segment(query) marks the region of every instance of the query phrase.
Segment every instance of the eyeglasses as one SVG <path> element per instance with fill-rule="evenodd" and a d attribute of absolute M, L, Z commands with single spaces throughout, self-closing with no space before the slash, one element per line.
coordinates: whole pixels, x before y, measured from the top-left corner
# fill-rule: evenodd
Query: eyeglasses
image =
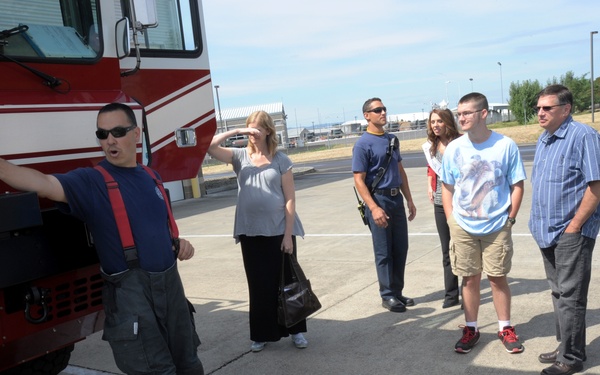
<path fill-rule="evenodd" d="M 97 138 L 101 140 L 104 140 L 108 138 L 109 132 L 113 137 L 118 138 L 124 137 L 127 133 L 137 127 L 135 126 L 137 125 L 132 125 L 128 127 L 127 128 L 119 126 L 113 128 L 109 130 L 101 129 L 97 129 L 95 133 Z"/>
<path fill-rule="evenodd" d="M 383 112 L 387 112 L 387 108 L 385 106 L 383 107 L 377 107 L 373 109 L 368 110 L 365 112 L 373 112 L 377 114 L 379 114 Z"/>
<path fill-rule="evenodd" d="M 566 103 L 562 103 L 564 104 L 560 104 L 549 106 L 534 106 L 533 109 L 537 114 L 540 110 L 543 110 L 545 112 L 550 112 L 553 108 L 566 105 Z"/>
<path fill-rule="evenodd" d="M 458 118 L 462 116 L 466 118 L 469 117 L 473 116 L 475 113 L 480 112 L 484 109 L 480 109 L 482 110 L 472 111 L 470 111 L 460 112 L 456 114 L 456 118 Z"/>

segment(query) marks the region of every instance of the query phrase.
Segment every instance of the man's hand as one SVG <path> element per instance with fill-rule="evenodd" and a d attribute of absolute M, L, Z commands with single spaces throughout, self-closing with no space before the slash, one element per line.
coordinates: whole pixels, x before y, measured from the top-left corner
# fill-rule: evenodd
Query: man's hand
<path fill-rule="evenodd" d="M 389 216 L 388 217 L 386 213 L 381 207 L 378 206 L 371 211 L 373 220 L 377 226 L 384 228 L 387 228 Z"/>
<path fill-rule="evenodd" d="M 189 241 L 188 241 L 184 239 L 179 239 L 179 249 L 178 258 L 180 261 L 187 260 L 191 259 L 193 257 L 194 253 L 194 248 Z"/>
<path fill-rule="evenodd" d="M 408 220 L 411 221 L 415 218 L 417 210 L 412 200 L 407 202 L 408 208 L 409 213 Z"/>

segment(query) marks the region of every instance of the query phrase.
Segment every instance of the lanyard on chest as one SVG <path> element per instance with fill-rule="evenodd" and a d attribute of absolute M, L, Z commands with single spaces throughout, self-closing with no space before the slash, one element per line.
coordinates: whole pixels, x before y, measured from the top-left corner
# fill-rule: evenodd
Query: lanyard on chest
<path fill-rule="evenodd" d="M 130 268 L 137 267 L 137 251 L 127 213 L 118 184 L 109 172 L 102 166 L 98 165 L 94 168 L 101 173 L 105 181 L 107 188 L 111 205 L 118 229 L 121 242 L 126 260 Z M 179 235 L 177 226 L 173 216 L 172 211 L 162 181 L 159 180 L 153 170 L 144 165 L 141 165 L 144 169 L 153 179 L 161 193 L 165 202 L 169 219 L 169 225 L 172 241 L 177 253 L 179 249 Z"/>

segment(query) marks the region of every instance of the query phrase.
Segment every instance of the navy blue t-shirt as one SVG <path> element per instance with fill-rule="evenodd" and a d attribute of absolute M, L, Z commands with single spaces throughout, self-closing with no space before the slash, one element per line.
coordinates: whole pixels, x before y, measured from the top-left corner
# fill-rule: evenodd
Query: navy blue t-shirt
<path fill-rule="evenodd" d="M 391 139 L 396 136 L 386 133 L 378 135 L 365 132 L 354 145 L 352 160 L 352 172 L 357 173 L 366 172 L 365 184 L 370 189 L 380 167 L 386 168 L 388 156 L 387 153 Z M 402 160 L 398 147 L 393 151 L 389 166 L 385 174 L 378 184 L 376 189 L 381 189 L 398 188 L 403 183 L 399 172 L 398 163 Z"/>
<path fill-rule="evenodd" d="M 118 183 L 128 216 L 138 254 L 140 268 L 152 272 L 161 272 L 172 266 L 176 259 L 176 255 L 172 250 L 168 215 L 166 205 L 161 193 L 151 176 L 139 165 L 133 168 L 116 167 L 104 160 L 99 164 L 105 168 Z M 79 168 L 64 174 L 56 174 L 66 194 L 68 204 L 58 203 L 58 209 L 72 215 L 85 222 L 91 232 L 103 271 L 108 274 L 122 272 L 128 268 L 126 263 L 118 230 L 104 179 L 100 172 L 92 168 Z"/>

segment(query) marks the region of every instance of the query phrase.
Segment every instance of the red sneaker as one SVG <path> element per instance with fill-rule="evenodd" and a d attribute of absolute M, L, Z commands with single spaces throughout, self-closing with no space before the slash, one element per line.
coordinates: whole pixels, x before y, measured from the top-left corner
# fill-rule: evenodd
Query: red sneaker
<path fill-rule="evenodd" d="M 502 329 L 504 330 L 498 332 L 498 337 L 503 343 L 507 352 L 512 354 L 517 353 L 521 353 L 524 349 L 523 345 L 519 341 L 519 339 L 515 332 L 514 326 L 507 326 Z"/>
<path fill-rule="evenodd" d="M 480 332 L 473 327 L 463 326 L 462 325 L 459 327 L 463 327 L 463 334 L 460 340 L 456 343 L 455 348 L 455 352 L 463 354 L 469 353 L 472 349 L 478 342 L 480 338 Z"/>

